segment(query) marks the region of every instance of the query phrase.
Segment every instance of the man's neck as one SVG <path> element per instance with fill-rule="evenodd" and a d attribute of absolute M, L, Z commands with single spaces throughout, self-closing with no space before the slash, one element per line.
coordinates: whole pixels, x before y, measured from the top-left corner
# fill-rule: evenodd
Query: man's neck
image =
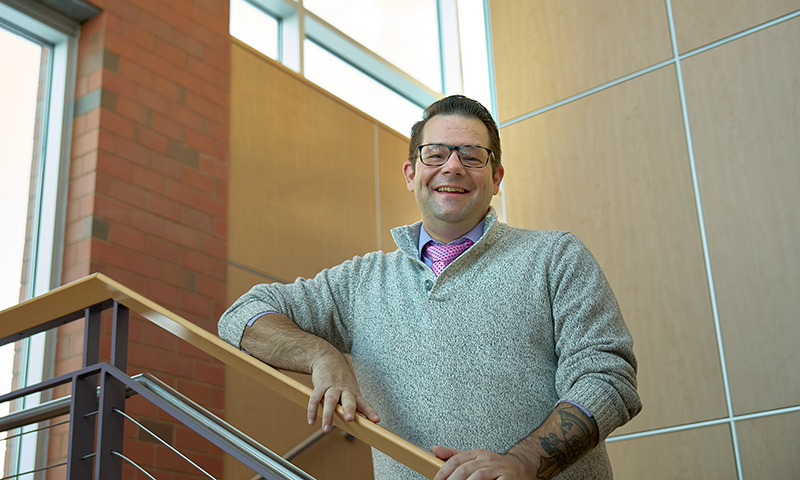
<path fill-rule="evenodd" d="M 456 224 L 450 223 L 435 223 L 431 222 L 427 223 L 423 220 L 423 227 L 430 237 L 440 243 L 447 244 L 462 237 L 471 231 L 485 219 L 485 215 L 474 221 Z"/>

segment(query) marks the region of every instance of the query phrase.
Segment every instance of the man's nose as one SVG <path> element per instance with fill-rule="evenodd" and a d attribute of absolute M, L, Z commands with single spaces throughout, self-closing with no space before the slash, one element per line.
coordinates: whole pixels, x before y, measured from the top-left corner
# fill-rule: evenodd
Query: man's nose
<path fill-rule="evenodd" d="M 451 150 L 447 160 L 442 167 L 442 171 L 446 173 L 464 173 L 464 168 L 458 156 L 458 151 L 454 149 L 455 150 Z"/>

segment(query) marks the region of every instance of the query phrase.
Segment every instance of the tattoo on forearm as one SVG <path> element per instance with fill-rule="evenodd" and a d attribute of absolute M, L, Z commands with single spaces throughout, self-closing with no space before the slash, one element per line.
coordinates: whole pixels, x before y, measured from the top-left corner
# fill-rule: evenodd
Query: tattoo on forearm
<path fill-rule="evenodd" d="M 585 421 L 582 415 L 577 415 L 578 407 L 572 406 L 558 411 L 560 418 L 561 436 L 551 433 L 546 437 L 539 437 L 542 447 L 547 454 L 541 458 L 541 464 L 536 478 L 547 479 L 560 472 L 573 463 L 596 444 L 596 438 L 594 426 Z"/>

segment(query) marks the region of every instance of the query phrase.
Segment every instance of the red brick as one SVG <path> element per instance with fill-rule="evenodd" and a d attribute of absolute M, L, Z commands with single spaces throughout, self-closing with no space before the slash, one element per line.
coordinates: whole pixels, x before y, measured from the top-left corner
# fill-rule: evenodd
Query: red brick
<path fill-rule="evenodd" d="M 122 22 L 122 36 L 131 41 L 139 46 L 148 50 L 153 51 L 155 47 L 155 39 L 153 35 L 130 23 L 126 22 Z"/>
<path fill-rule="evenodd" d="M 129 349 L 128 355 L 129 357 L 129 363 L 141 367 L 146 371 L 159 368 L 159 363 L 158 358 L 159 354 L 159 350 L 153 347 L 138 344 Z"/>
<path fill-rule="evenodd" d="M 106 12 L 105 16 L 106 20 L 107 30 L 113 32 L 117 34 L 122 34 L 122 20 L 117 16 L 111 13 Z M 83 35 L 83 29 L 82 32 Z"/>
<path fill-rule="evenodd" d="M 153 113 L 152 118 L 152 128 L 157 131 L 158 131 L 167 136 L 177 140 L 183 143 L 184 137 L 184 127 L 178 123 L 168 118 L 157 113 Z"/>
<path fill-rule="evenodd" d="M 215 142 L 211 139 L 189 128 L 185 129 L 185 139 L 186 145 L 200 152 L 210 155 L 214 155 L 216 150 Z"/>
<path fill-rule="evenodd" d="M 227 295 L 227 290 L 226 283 L 212 278 L 201 275 L 199 275 L 197 281 L 197 293 L 225 302 Z"/>
<path fill-rule="evenodd" d="M 191 168 L 187 167 L 183 169 L 183 179 L 185 184 L 208 193 L 214 193 L 215 183 L 214 179 L 203 173 Z"/>
<path fill-rule="evenodd" d="M 101 14 L 96 17 L 92 18 L 81 25 L 81 35 L 91 35 L 96 33 L 101 32 L 106 28 L 108 20 L 108 14 Z"/>
<path fill-rule="evenodd" d="M 100 262 L 124 268 L 128 266 L 128 254 L 126 250 L 114 245 L 109 244 L 105 242 L 93 239 L 92 244 L 92 259 Z"/>
<path fill-rule="evenodd" d="M 176 31 L 173 36 L 172 40 L 172 44 L 186 52 L 194 57 L 201 58 L 204 56 L 205 48 L 198 42 L 184 33 Z"/>
<path fill-rule="evenodd" d="M 181 253 L 181 265 L 191 270 L 209 275 L 213 275 L 214 271 L 214 262 L 210 257 L 206 255 L 184 250 Z M 199 314 L 203 312 L 195 312 Z"/>
<path fill-rule="evenodd" d="M 178 180 L 182 178 L 183 165 L 175 161 L 170 158 L 159 155 L 152 155 L 151 168 L 159 173 Z"/>
<path fill-rule="evenodd" d="M 165 227 L 164 238 L 171 241 L 190 248 L 196 248 L 198 245 L 198 234 L 185 226 L 180 224 L 167 224 Z"/>
<path fill-rule="evenodd" d="M 220 42 L 221 35 L 213 32 L 213 31 L 205 27 L 195 24 L 191 24 L 188 31 L 189 35 L 204 45 L 218 51 L 220 48 Z"/>
<path fill-rule="evenodd" d="M 148 13 L 152 15 L 157 15 L 159 4 L 163 2 L 163 0 L 135 0 L 136 5 L 143 9 L 142 15 Z"/>
<path fill-rule="evenodd" d="M 228 175 L 229 171 L 228 165 L 209 156 L 201 155 L 200 158 L 200 170 L 207 173 L 220 180 L 227 182 L 229 181 Z"/>
<path fill-rule="evenodd" d="M 132 165 L 126 161 L 104 152 L 99 152 L 97 163 L 97 170 L 101 171 L 125 181 L 130 181 L 132 178 L 132 173 L 134 169 Z"/>
<path fill-rule="evenodd" d="M 185 283 L 184 279 L 186 275 L 184 269 L 168 264 L 164 264 L 162 270 L 162 280 L 170 284 L 183 288 Z"/>
<path fill-rule="evenodd" d="M 87 131 L 98 129 L 100 125 L 100 121 L 101 109 L 97 108 L 90 111 L 86 113 L 87 125 Z"/>
<path fill-rule="evenodd" d="M 137 168 L 133 170 L 131 182 L 152 192 L 163 194 L 166 192 L 166 180 L 161 176 L 151 171 L 140 168 Z"/>
<path fill-rule="evenodd" d="M 210 397 L 211 388 L 203 383 L 191 380 L 179 379 L 178 380 L 177 390 L 194 401 L 202 405 L 207 404 Z"/>
<path fill-rule="evenodd" d="M 149 205 L 149 209 L 151 212 L 175 221 L 180 221 L 181 215 L 181 205 L 178 203 L 158 195 L 151 195 Z M 170 224 L 165 223 L 165 227 Z"/>
<path fill-rule="evenodd" d="M 145 286 L 144 295 L 148 298 L 165 307 L 175 309 L 179 304 L 179 294 L 178 289 L 167 285 L 161 282 L 157 282 L 152 280 L 145 280 Z M 173 372 L 175 370 L 169 370 Z"/>
<path fill-rule="evenodd" d="M 219 180 L 215 181 L 216 191 L 216 197 L 227 202 L 228 198 L 228 184 Z"/>
<path fill-rule="evenodd" d="M 153 92 L 142 88 L 137 89 L 137 96 L 136 100 L 146 107 L 154 111 L 167 115 L 169 114 L 169 106 L 170 102 L 168 100 Z"/>
<path fill-rule="evenodd" d="M 169 106 L 170 112 L 170 117 L 183 125 L 199 130 L 201 127 L 201 116 L 195 112 L 181 105 L 176 104 L 172 104 Z"/>
<path fill-rule="evenodd" d="M 174 244 L 168 243 L 153 237 L 149 237 L 147 240 L 146 253 L 154 257 L 173 263 L 177 263 L 180 256 L 181 249 Z"/>
<path fill-rule="evenodd" d="M 178 30 L 185 32 L 189 31 L 191 25 L 191 21 L 178 12 L 166 5 L 162 3 L 158 9 L 157 15 L 168 24 L 171 25 Z"/>
<path fill-rule="evenodd" d="M 129 139 L 134 139 L 134 124 L 128 120 L 106 109 L 102 109 L 101 116 L 101 124 L 103 128 Z"/>
<path fill-rule="evenodd" d="M 144 209 L 147 208 L 148 202 L 148 193 L 140 188 L 127 182 L 121 181 L 115 181 L 113 185 L 112 196 L 134 206 Z"/>
<path fill-rule="evenodd" d="M 71 201 L 92 193 L 95 191 L 96 179 L 96 174 L 92 173 L 71 181 L 69 187 L 68 199 Z"/>
<path fill-rule="evenodd" d="M 130 224 L 132 211 L 129 207 L 122 205 L 114 200 L 106 198 L 99 198 L 95 200 L 94 211 L 98 216 L 124 224 Z"/>
<path fill-rule="evenodd" d="M 229 76 L 231 67 L 231 59 L 229 50 L 222 53 L 218 53 L 212 50 L 208 49 L 204 53 L 203 60 L 208 64 L 225 74 Z"/>
<path fill-rule="evenodd" d="M 218 107 L 210 102 L 190 92 L 187 92 L 186 97 L 186 107 L 210 119 L 217 119 Z"/>
<path fill-rule="evenodd" d="M 226 218 L 228 209 L 227 202 L 218 200 L 214 198 L 203 196 L 198 206 L 201 210 L 205 212 L 221 218 Z"/>
<path fill-rule="evenodd" d="M 228 108 L 219 108 L 218 113 L 216 117 L 216 121 L 224 125 L 230 125 L 230 112 Z"/>
<path fill-rule="evenodd" d="M 179 355 L 175 352 L 161 351 L 161 361 L 162 369 L 175 375 L 191 379 L 195 379 L 195 366 L 196 360 L 185 356 Z"/>
<path fill-rule="evenodd" d="M 165 75 L 169 72 L 171 67 L 170 63 L 163 59 L 153 53 L 141 51 L 139 55 L 139 63 L 144 67 L 158 75 Z"/>
<path fill-rule="evenodd" d="M 154 74 L 141 66 L 138 61 L 131 61 L 121 57 L 119 69 L 121 75 L 135 83 L 148 89 L 152 89 L 154 82 Z"/>
<path fill-rule="evenodd" d="M 127 287 L 132 289 L 137 292 L 143 292 L 144 290 L 143 286 L 144 284 L 141 276 L 128 270 L 114 267 L 108 267 L 106 270 L 106 274 L 111 278 Z M 135 324 L 131 321 L 131 325 Z"/>
<path fill-rule="evenodd" d="M 198 209 L 204 195 L 190 188 L 187 188 L 184 184 L 173 181 L 168 182 L 168 196 L 173 199 L 185 205 L 193 206 Z"/>
<path fill-rule="evenodd" d="M 138 24 L 140 15 L 140 10 L 133 5 L 132 3 L 123 1 L 109 1 L 105 9 L 119 17 L 120 19 L 125 20 L 133 24 Z"/>
<path fill-rule="evenodd" d="M 168 142 L 167 138 L 149 129 L 140 126 L 136 128 L 136 138 L 139 143 L 156 151 L 163 154 L 166 154 L 168 149 Z"/>
<path fill-rule="evenodd" d="M 179 49 L 163 41 L 159 40 L 156 43 L 156 54 L 164 58 L 173 64 L 178 67 L 185 68 L 187 64 L 187 54 Z"/>
<path fill-rule="evenodd" d="M 204 14 L 203 24 L 211 30 L 219 34 L 223 35 L 228 33 L 229 29 L 229 20 L 209 13 Z"/>
<path fill-rule="evenodd" d="M 227 261 L 220 261 L 215 262 L 215 272 L 214 276 L 220 280 L 227 280 Z"/>
<path fill-rule="evenodd" d="M 192 73 L 174 66 L 169 69 L 169 76 L 170 80 L 179 85 L 184 87 L 188 90 L 198 93 L 202 93 L 202 84 L 207 81 Z"/>
<path fill-rule="evenodd" d="M 120 245 L 141 252 L 145 252 L 145 235 L 138 231 L 117 223 L 111 222 L 110 227 L 109 241 L 113 244 Z"/>
<path fill-rule="evenodd" d="M 205 135 L 213 139 L 226 144 L 229 142 L 229 130 L 227 126 L 224 126 L 210 119 L 203 119 L 201 132 Z M 216 155 L 216 148 L 215 151 L 210 153 L 210 155 Z"/>
<path fill-rule="evenodd" d="M 218 76 L 222 75 L 222 73 L 213 67 L 200 60 L 193 57 L 188 57 L 188 72 L 198 76 L 211 85 L 217 85 L 218 81 Z"/>
<path fill-rule="evenodd" d="M 88 79 L 88 91 L 93 91 L 97 89 L 102 87 L 103 83 L 103 69 L 99 69 L 89 74 Z"/>
<path fill-rule="evenodd" d="M 117 104 L 117 113 L 125 117 L 138 123 L 145 123 L 147 119 L 146 114 L 147 110 L 137 103 L 130 100 L 124 97 L 118 97 Z"/>
<path fill-rule="evenodd" d="M 138 87 L 133 82 L 121 75 L 104 68 L 103 73 L 103 88 L 118 94 L 119 96 L 135 100 L 137 95 Z"/>
<path fill-rule="evenodd" d="M 148 165 L 150 162 L 150 153 L 145 149 L 136 143 L 119 138 L 115 142 L 114 153 L 126 159 L 141 165 Z"/>
<path fill-rule="evenodd" d="M 162 266 L 160 261 L 154 259 L 148 255 L 145 255 L 134 252 L 129 252 L 130 265 L 127 267 L 133 272 L 153 278 L 159 279 L 161 275 Z"/>
<path fill-rule="evenodd" d="M 81 136 L 74 138 L 72 144 L 72 149 L 71 154 L 73 157 L 82 155 L 97 148 L 99 143 L 99 136 L 100 132 L 97 130 L 93 130 Z"/>
<path fill-rule="evenodd" d="M 182 102 L 185 89 L 164 78 L 161 76 L 155 76 L 154 91 L 163 97 L 177 103 Z"/>
<path fill-rule="evenodd" d="M 162 237 L 165 226 L 168 222 L 150 213 L 133 210 L 130 216 L 130 223 L 131 227 L 141 230 L 144 232 L 157 235 Z"/>
<path fill-rule="evenodd" d="M 214 226 L 214 218 L 208 214 L 185 206 L 182 211 L 181 222 L 204 233 L 212 233 Z"/>
<path fill-rule="evenodd" d="M 89 78 L 90 77 L 86 76 L 81 78 L 76 79 L 75 94 L 75 98 L 80 98 L 90 92 L 89 87 Z M 74 134 L 74 128 L 73 131 Z"/>
<path fill-rule="evenodd" d="M 113 152 L 114 148 L 114 140 L 116 136 L 109 133 L 101 130 L 98 136 L 98 149 L 104 150 L 108 152 Z"/>
<path fill-rule="evenodd" d="M 215 218 L 214 227 L 214 235 L 218 238 L 222 239 L 227 240 L 228 236 L 228 226 L 227 221 L 220 220 Z"/>
<path fill-rule="evenodd" d="M 196 23 L 202 23 L 204 19 L 203 11 L 197 6 L 195 2 L 186 0 L 174 0 L 173 5 L 176 12 L 183 15 L 191 20 Z"/>
<path fill-rule="evenodd" d="M 143 30 L 150 33 L 159 38 L 167 40 L 172 40 L 173 36 L 173 28 L 152 14 L 142 11 L 140 24 Z"/>
<path fill-rule="evenodd" d="M 105 36 L 105 49 L 117 54 L 121 57 L 136 62 L 139 49 L 136 45 L 124 39 L 113 33 L 106 31 Z"/>

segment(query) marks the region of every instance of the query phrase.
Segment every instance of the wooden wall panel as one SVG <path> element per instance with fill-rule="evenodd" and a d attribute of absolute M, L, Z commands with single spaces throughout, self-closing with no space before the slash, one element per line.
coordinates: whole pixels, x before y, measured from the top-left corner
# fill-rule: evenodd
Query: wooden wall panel
<path fill-rule="evenodd" d="M 684 62 L 685 85 L 693 134 L 696 163 L 729 373 L 733 403 L 737 414 L 800 404 L 800 351 L 797 347 L 800 330 L 798 315 L 800 311 L 800 251 L 797 247 L 800 236 L 800 124 L 800 63 L 797 47 L 800 43 L 800 19 L 794 19 L 690 58 Z"/>
<path fill-rule="evenodd" d="M 545 0 L 494 0 L 490 2 L 496 82 L 500 123 L 657 63 L 671 57 L 671 48 L 666 10 L 663 0 L 650 0 L 633 2 L 622 0 L 591 2 L 572 0 L 553 1 Z"/>
<path fill-rule="evenodd" d="M 800 412 L 794 412 L 785 414 L 753 419 L 737 423 L 737 431 L 741 453 L 743 476 L 747 479 L 760 478 L 783 479 L 795 479 L 800 478 L 800 427 Z"/>
<path fill-rule="evenodd" d="M 381 249 L 386 252 L 393 251 L 397 249 L 390 233 L 391 228 L 416 222 L 422 219 L 413 193 L 408 191 L 402 171 L 402 166 L 408 156 L 408 149 L 409 139 L 385 127 L 380 127 L 378 139 L 380 167 L 379 165 L 380 181 L 379 185 L 380 193 Z"/>
<path fill-rule="evenodd" d="M 293 73 L 242 45 L 234 43 L 232 50 L 232 93 L 229 246 L 229 259 L 290 281 L 297 276 L 313 276 L 323 268 L 333 266 L 348 258 L 374 250 L 376 246 L 376 210 L 374 170 L 373 121 Z"/>
<path fill-rule="evenodd" d="M 672 0 L 673 15 L 679 51 L 683 53 L 732 35 L 800 9 L 800 0 Z"/>
<path fill-rule="evenodd" d="M 737 478 L 736 465 L 734 460 L 730 429 L 727 425 L 720 425 L 611 443 L 607 444 L 615 480 L 667 480 L 680 479 L 727 480 Z M 791 478 L 755 475 L 747 478 Z"/>
<path fill-rule="evenodd" d="M 725 415 L 725 401 L 714 329 L 674 68 L 667 67 L 502 129 L 506 169 L 505 190 L 509 224 L 526 228 L 568 230 L 577 234 L 595 254 L 613 287 L 635 341 L 635 351 L 640 362 L 639 391 L 645 407 L 640 415 L 617 433 L 676 425 Z"/>

